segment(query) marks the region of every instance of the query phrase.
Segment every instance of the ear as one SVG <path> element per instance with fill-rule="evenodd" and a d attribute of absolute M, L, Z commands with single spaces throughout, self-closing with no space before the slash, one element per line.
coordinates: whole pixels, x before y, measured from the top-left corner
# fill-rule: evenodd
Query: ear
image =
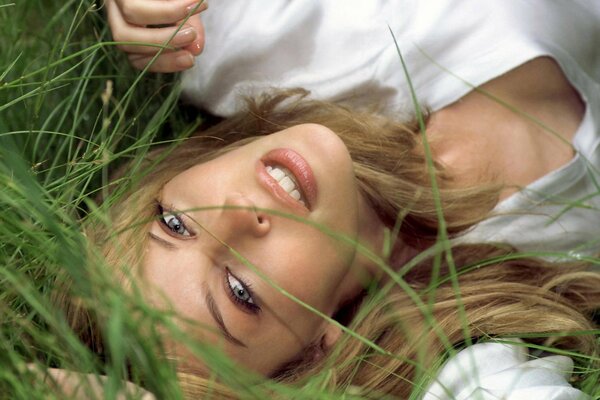
<path fill-rule="evenodd" d="M 309 362 L 317 362 L 324 358 L 331 350 L 340 338 L 342 334 L 342 329 L 336 325 L 329 323 L 326 326 L 324 331 L 321 336 L 319 341 L 310 347 L 307 352 L 307 357 Z"/>
<path fill-rule="evenodd" d="M 329 323 L 326 327 L 321 339 L 321 347 L 324 352 L 328 353 L 334 345 L 335 345 L 342 335 L 342 330 L 339 326 Z"/>

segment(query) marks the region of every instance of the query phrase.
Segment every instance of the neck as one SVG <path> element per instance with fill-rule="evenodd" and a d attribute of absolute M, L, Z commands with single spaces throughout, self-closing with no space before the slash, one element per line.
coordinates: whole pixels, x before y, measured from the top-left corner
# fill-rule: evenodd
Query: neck
<path fill-rule="evenodd" d="M 471 92 L 458 101 L 432 114 L 428 126 L 428 135 L 436 160 L 444 166 L 453 178 L 453 184 L 459 188 L 470 187 L 485 184 L 500 184 L 505 188 L 500 197 L 506 197 L 537 179 L 569 162 L 574 154 L 571 142 L 583 116 L 584 105 L 577 93 L 567 80 L 557 64 L 550 58 L 542 57 L 533 60 L 483 85 L 475 91 Z"/>

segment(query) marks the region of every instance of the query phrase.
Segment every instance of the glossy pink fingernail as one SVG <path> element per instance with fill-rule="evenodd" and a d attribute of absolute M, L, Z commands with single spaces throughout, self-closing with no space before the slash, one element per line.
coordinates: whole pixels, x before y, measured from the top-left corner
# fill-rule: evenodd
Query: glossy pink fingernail
<path fill-rule="evenodd" d="M 186 47 L 186 50 L 188 50 L 193 54 L 191 55 L 197 56 L 201 54 L 203 49 L 203 46 L 197 41 Z"/>
<path fill-rule="evenodd" d="M 197 34 L 195 29 L 191 27 L 188 27 L 183 29 L 179 31 L 173 39 L 171 43 L 174 45 L 181 45 L 186 44 L 191 42 L 196 38 Z"/>

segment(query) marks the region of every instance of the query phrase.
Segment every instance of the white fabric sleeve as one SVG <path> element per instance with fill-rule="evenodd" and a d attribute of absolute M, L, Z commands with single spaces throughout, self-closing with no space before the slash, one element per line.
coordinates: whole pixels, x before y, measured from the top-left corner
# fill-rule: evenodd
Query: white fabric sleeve
<path fill-rule="evenodd" d="M 346 0 L 342 2 L 335 0 L 271 0 L 267 2 L 240 0 L 219 0 L 202 13 L 206 34 L 206 45 L 202 55 L 198 57 L 194 68 L 183 74 L 184 98 L 193 104 L 221 116 L 230 116 L 244 104 L 238 100 L 244 95 L 256 95 L 272 88 L 293 88 L 300 87 L 310 90 L 315 98 L 361 106 L 375 103 L 394 104 L 398 89 L 380 76 L 388 60 L 392 60 L 396 69 L 401 67 L 388 26 L 388 18 L 395 24 L 408 25 L 414 13 L 410 12 L 417 0 Z M 401 96 L 402 104 L 412 105 L 408 96 Z M 398 14 L 398 7 L 404 11 Z"/>
<path fill-rule="evenodd" d="M 590 397 L 571 386 L 567 380 L 572 372 L 574 362 L 567 356 L 551 356 L 534 359 L 529 358 L 527 347 L 521 345 L 489 342 L 476 344 L 461 351 L 444 365 L 424 395 L 423 400 L 533 400 L 541 399 L 548 400 L 586 400 Z"/>
<path fill-rule="evenodd" d="M 240 95 L 253 95 L 273 87 L 285 88 L 302 87 L 310 90 L 315 98 L 361 106 L 381 106 L 392 116 L 405 117 L 414 111 L 410 91 L 390 30 L 394 32 L 420 103 L 435 111 L 457 100 L 472 89 L 538 56 L 549 55 L 560 60 L 563 68 L 596 80 L 600 79 L 600 52 L 595 51 L 600 37 L 600 2 L 596 0 L 563 0 L 543 1 L 521 0 L 294 0 L 249 1 L 245 0 L 218 0 L 202 14 L 206 35 L 206 45 L 194 68 L 184 73 L 183 87 L 186 100 L 219 116 L 230 116 L 244 104 L 238 101 Z"/>

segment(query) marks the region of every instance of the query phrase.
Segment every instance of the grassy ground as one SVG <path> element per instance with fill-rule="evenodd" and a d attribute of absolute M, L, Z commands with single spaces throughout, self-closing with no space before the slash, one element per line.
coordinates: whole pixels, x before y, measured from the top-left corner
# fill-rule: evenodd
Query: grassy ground
<path fill-rule="evenodd" d="M 107 281 L 98 275 L 93 279 L 79 220 L 95 210 L 92 199 L 108 191 L 108 178 L 112 171 L 124 162 L 142 157 L 151 142 L 174 140 L 190 133 L 197 123 L 192 119 L 184 119 L 175 107 L 178 90 L 173 76 L 141 76 L 129 68 L 125 60 L 109 42 L 102 12 L 90 1 L 69 1 L 21 0 L 16 2 L 0 2 L 0 311 L 0 397 L 29 399 L 49 397 L 47 385 L 24 372 L 24 365 L 36 361 L 42 364 L 107 375 L 107 398 L 113 397 L 125 372 L 123 358 L 135 349 L 146 364 L 146 372 L 138 372 L 138 379 L 149 381 L 161 398 L 180 398 L 171 368 L 154 357 L 152 338 L 140 338 L 138 327 L 128 316 L 122 293 L 108 285 L 98 301 L 110 316 L 111 354 L 120 355 L 111 360 L 100 360 L 78 342 L 60 313 L 49 305 L 48 297 L 57 286 L 56 276 L 66 272 L 76 281 L 75 293 L 90 296 L 94 285 L 101 287 Z"/>
<path fill-rule="evenodd" d="M 172 326 L 168 315 L 149 309 L 135 296 L 128 295 L 109 284 L 101 262 L 91 262 L 81 227 L 81 218 L 102 219 L 106 211 L 92 200 L 101 195 L 107 196 L 111 172 L 127 161 L 141 159 L 152 143 L 176 141 L 189 135 L 199 123 L 199 118 L 176 107 L 179 90 L 175 76 L 142 75 L 130 69 L 125 59 L 109 41 L 102 11 L 92 1 L 0 0 L 0 397 L 20 399 L 49 398 L 48 385 L 26 369 L 32 363 L 104 375 L 105 398 L 114 398 L 120 390 L 123 376 L 145 385 L 162 399 L 182 399 L 171 365 L 161 360 L 156 351 L 160 344 L 155 326 Z M 79 342 L 62 315 L 49 301 L 51 294 L 59 289 L 60 274 L 67 274 L 74 283 L 73 291 L 84 301 L 94 301 L 100 314 L 106 316 L 104 335 L 109 347 L 107 359 L 101 359 Z M 196 351 L 211 359 L 227 384 L 249 398 L 262 398 L 264 394 L 253 382 L 219 354 L 201 345 L 194 344 Z M 287 397 L 306 398 L 331 398 L 321 392 L 322 377 L 317 376 L 300 390 L 267 385 Z M 599 373 L 591 373 L 578 385 L 600 398 Z M 173 327 L 172 334 L 181 334 Z"/>

